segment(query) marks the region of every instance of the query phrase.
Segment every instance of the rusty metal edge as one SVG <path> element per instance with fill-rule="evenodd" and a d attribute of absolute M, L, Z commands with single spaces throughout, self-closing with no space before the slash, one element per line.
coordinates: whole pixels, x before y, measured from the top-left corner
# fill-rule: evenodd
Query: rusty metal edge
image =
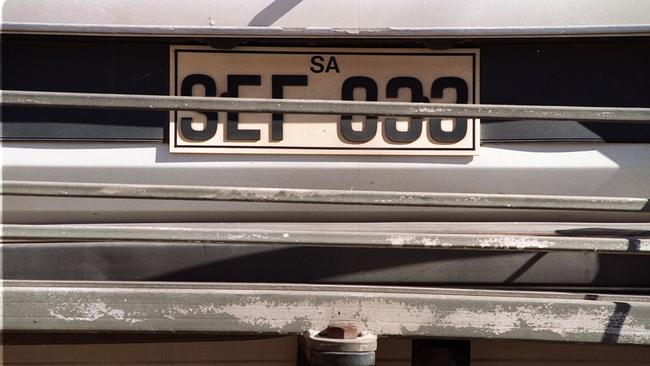
<path fill-rule="evenodd" d="M 592 294 L 583 298 L 576 294 L 512 292 L 504 291 L 404 288 L 306 285 L 204 284 L 199 285 L 163 283 L 3 281 L 3 331 L 8 332 L 139 332 L 143 333 L 188 332 L 231 334 L 299 334 L 308 329 L 323 329 L 329 324 L 339 322 L 354 323 L 381 336 L 422 336 L 553 341 L 599 343 L 650 344 L 650 297 L 599 296 Z"/>

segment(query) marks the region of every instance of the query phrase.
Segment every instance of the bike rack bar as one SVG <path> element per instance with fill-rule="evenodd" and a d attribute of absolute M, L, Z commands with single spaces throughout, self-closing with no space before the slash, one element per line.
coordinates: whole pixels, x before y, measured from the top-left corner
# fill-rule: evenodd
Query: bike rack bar
<path fill-rule="evenodd" d="M 3 281 L 3 331 L 7 334 L 18 332 L 70 332 L 197 333 L 257 335 L 300 334 L 307 329 L 325 329 L 335 323 L 355 324 L 380 336 L 511 339 L 599 343 L 650 344 L 650 297 L 542 292 L 284 284 L 186 284 L 157 282 L 29 281 Z M 481 249 L 547 251 L 600 251 L 617 253 L 644 254 L 650 252 L 650 239 L 629 238 L 427 233 L 290 231 L 241 230 L 105 225 L 3 225 L 2 240 L 23 240 L 26 246 L 33 239 L 72 241 L 77 240 L 133 240 L 170 242 L 247 243 L 408 248 Z M 2 185 L 2 196 L 26 196 L 220 201 L 456 208 L 650 212 L 649 198 L 406 192 L 123 184 L 5 181 Z M 111 109 L 220 111 L 270 113 L 379 115 L 412 117 L 564 120 L 649 123 L 650 108 L 611 108 L 403 103 L 311 100 L 287 100 L 15 91 L 0 91 L 2 106 L 57 107 Z"/>
<path fill-rule="evenodd" d="M 259 113 L 328 114 L 338 115 L 345 114 L 393 116 L 414 117 L 444 117 L 448 118 L 461 117 L 500 119 L 578 120 L 597 122 L 608 122 L 617 121 L 629 123 L 650 123 L 650 108 L 624 108 L 506 105 L 470 104 L 449 104 L 349 101 L 286 99 L 281 100 L 252 98 L 194 97 L 180 96 L 80 93 L 22 91 L 1 90 L 0 95 L 4 106 L 55 107 L 70 107 L 100 109 L 164 110 L 221 111 Z"/>
<path fill-rule="evenodd" d="M 469 234 L 390 232 L 349 232 L 329 230 L 268 230 L 203 228 L 193 227 L 106 225 L 29 225 L 7 224 L 2 226 L 2 239 L 28 242 L 32 240 L 103 241 L 187 242 L 287 245 L 329 247 L 403 248 L 460 250 L 518 250 L 546 252 L 554 251 L 650 254 L 650 239 L 636 238 L 543 236 L 525 235 Z"/>
<path fill-rule="evenodd" d="M 0 193 L 4 196 L 35 196 L 146 199 L 218 201 L 294 203 L 317 204 L 356 205 L 411 207 L 435 207 L 509 209 L 562 210 L 587 211 L 614 211 L 643 212 L 650 211 L 650 199 L 645 198 L 533 195 L 485 194 L 378 191 L 362 191 L 243 187 L 222 187 L 175 185 L 118 184 L 106 183 L 82 183 L 19 181 L 4 181 Z"/>
<path fill-rule="evenodd" d="M 223 26 L 211 25 L 207 26 L 195 25 L 145 25 L 53 23 L 3 22 L 0 30 L 0 34 L 35 34 L 42 35 L 63 34 L 105 36 L 185 37 L 231 37 L 276 38 L 280 37 L 341 38 L 406 38 L 417 39 L 424 38 L 463 39 L 486 38 L 534 38 L 549 37 L 558 38 L 581 37 L 617 37 L 646 36 L 650 35 L 650 24 L 621 24 L 586 26 L 518 26 L 496 27 L 397 27 L 375 28 L 344 28 L 322 27 L 313 28 L 297 27 L 288 28 L 269 26 Z"/>
<path fill-rule="evenodd" d="M 333 323 L 360 324 L 360 331 L 369 329 L 379 336 L 423 336 L 635 344 L 650 344 L 650 297 L 568 293 L 400 287 L 228 283 L 197 284 L 150 282 L 18 281 L 3 281 L 3 327 L 5 332 L 55 332 L 64 329 L 68 332 L 134 332 L 156 334 L 175 332 L 246 334 L 267 335 L 300 334 L 307 329 L 324 329 Z"/>

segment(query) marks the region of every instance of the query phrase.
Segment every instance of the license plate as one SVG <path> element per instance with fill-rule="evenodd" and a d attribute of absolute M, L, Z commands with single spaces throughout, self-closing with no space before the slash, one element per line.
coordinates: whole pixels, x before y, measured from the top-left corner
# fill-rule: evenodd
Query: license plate
<path fill-rule="evenodd" d="M 468 49 L 443 51 L 424 50 L 265 48 L 246 48 L 230 50 L 218 50 L 206 47 L 172 46 L 170 53 L 170 90 L 172 95 L 189 96 L 379 101 L 441 103 L 478 103 L 479 63 L 479 50 Z M 475 119 L 406 118 L 378 116 L 210 112 L 177 111 L 170 114 L 170 151 L 176 153 L 285 154 L 412 155 L 477 155 L 479 146 L 479 121 Z"/>

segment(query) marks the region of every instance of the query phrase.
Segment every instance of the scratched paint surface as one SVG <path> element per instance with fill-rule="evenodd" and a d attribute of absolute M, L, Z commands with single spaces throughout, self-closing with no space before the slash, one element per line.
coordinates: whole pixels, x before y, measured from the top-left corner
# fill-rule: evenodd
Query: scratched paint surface
<path fill-rule="evenodd" d="M 293 291 L 287 289 L 263 290 L 214 289 L 175 289 L 167 287 L 143 289 L 122 289 L 110 288 L 96 289 L 66 288 L 16 289 L 11 287 L 5 293 L 5 329 L 35 330 L 62 329 L 91 331 L 185 331 L 280 334 L 297 334 L 309 329 L 322 329 L 333 322 L 353 322 L 379 335 L 432 336 L 508 339 L 527 339 L 590 342 L 615 341 L 619 343 L 650 344 L 650 304 L 638 296 L 629 302 L 532 297 L 470 295 L 446 294 L 367 292 L 353 292 L 348 288 L 341 286 L 340 291 L 331 290 Z"/>

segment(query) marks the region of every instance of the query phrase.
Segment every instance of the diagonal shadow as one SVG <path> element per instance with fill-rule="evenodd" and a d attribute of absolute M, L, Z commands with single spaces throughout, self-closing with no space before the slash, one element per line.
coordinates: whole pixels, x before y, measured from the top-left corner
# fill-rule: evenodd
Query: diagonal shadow
<path fill-rule="evenodd" d="M 628 246 L 627 251 L 633 252 L 637 252 L 641 250 L 641 242 L 639 239 L 635 238 L 628 238 Z"/>
<path fill-rule="evenodd" d="M 251 26 L 270 26 L 296 6 L 303 0 L 275 0 L 251 19 L 248 25 Z"/>
<path fill-rule="evenodd" d="M 622 229 L 606 228 L 595 227 L 591 228 L 568 229 L 560 230 L 556 230 L 555 232 L 560 235 L 574 237 L 608 237 L 629 238 L 650 237 L 650 230 L 640 229 Z"/>
<path fill-rule="evenodd" d="M 357 277 L 360 282 L 376 282 L 376 273 L 414 264 L 461 261 L 470 258 L 484 258 L 504 256 L 509 254 L 480 251 L 470 253 L 462 251 L 400 250 L 383 249 L 375 250 L 368 248 L 336 248 L 336 249 L 316 247 L 284 247 L 270 251 L 251 253 L 236 257 L 211 260 L 181 269 L 171 270 L 148 279 L 158 281 L 175 281 L 250 282 L 291 282 L 310 283 L 327 282 L 338 277 Z M 401 277 L 396 273 L 392 272 L 395 277 Z M 422 273 L 423 279 L 428 275 Z"/>
<path fill-rule="evenodd" d="M 513 283 L 516 279 L 520 277 L 532 267 L 536 263 L 544 257 L 548 253 L 544 252 L 539 252 L 525 262 L 521 267 L 511 274 L 508 278 L 504 280 L 504 283 Z"/>
<path fill-rule="evenodd" d="M 606 343 L 617 343 L 620 336 L 620 332 L 628 315 L 631 308 L 630 304 L 622 302 L 615 302 L 615 307 L 614 311 L 610 317 L 604 333 L 601 339 L 601 342 Z"/>

